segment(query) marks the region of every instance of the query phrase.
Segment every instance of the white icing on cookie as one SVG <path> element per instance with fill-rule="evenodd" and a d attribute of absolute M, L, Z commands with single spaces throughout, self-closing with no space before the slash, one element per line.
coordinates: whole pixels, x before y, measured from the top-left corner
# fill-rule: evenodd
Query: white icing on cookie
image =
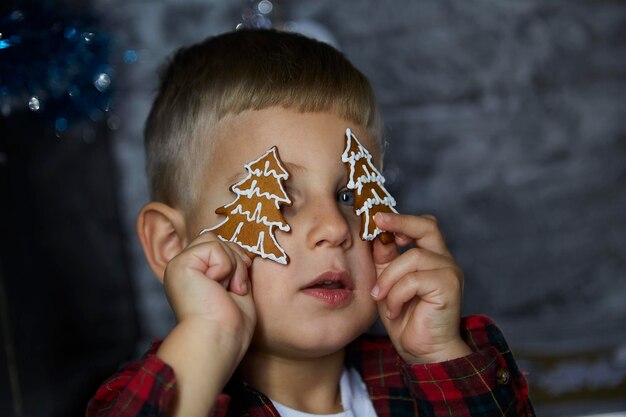
<path fill-rule="evenodd" d="M 231 202 L 215 211 L 228 217 L 212 228 L 202 230 L 201 234 L 210 231 L 215 231 L 220 240 L 233 242 L 250 252 L 282 264 L 288 264 L 288 257 L 275 238 L 275 228 L 287 232 L 291 230 L 280 211 L 280 205 L 290 205 L 291 203 L 282 183 L 289 178 L 289 174 L 283 165 L 274 146 L 263 155 L 250 163 L 245 164 L 245 168 L 248 172 L 247 177 L 233 185 L 230 189 L 238 196 Z M 263 188 L 264 181 L 272 181 L 269 185 L 278 186 L 279 192 L 275 194 Z M 253 233 L 252 240 L 244 241 L 242 232 Z M 269 209 L 263 204 L 270 201 L 273 203 Z M 266 234 L 270 236 L 271 242 L 266 242 Z"/>
<path fill-rule="evenodd" d="M 366 216 L 362 224 L 361 237 L 364 240 L 373 240 L 383 231 L 376 227 L 372 233 L 369 232 L 371 219 L 370 210 L 376 206 L 382 205 L 388 207 L 391 212 L 398 213 L 395 209 L 396 201 L 389 193 L 384 186 L 385 178 L 376 168 L 372 162 L 372 156 L 352 132 L 350 128 L 346 128 L 346 146 L 342 156 L 342 162 L 349 165 L 349 175 L 347 188 L 356 191 L 355 202 L 363 201 L 359 207 L 354 207 L 355 213 L 360 216 Z M 362 173 L 357 176 L 357 164 Z"/>

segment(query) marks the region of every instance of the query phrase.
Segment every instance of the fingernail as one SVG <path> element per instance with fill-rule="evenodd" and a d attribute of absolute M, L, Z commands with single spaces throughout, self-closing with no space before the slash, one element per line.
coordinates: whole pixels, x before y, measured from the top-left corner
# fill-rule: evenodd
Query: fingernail
<path fill-rule="evenodd" d="M 380 212 L 379 212 L 375 214 L 374 218 L 375 222 L 379 222 L 380 221 L 384 222 L 388 220 L 389 216 L 387 214 Z"/>
<path fill-rule="evenodd" d="M 375 298 L 377 298 L 380 293 L 380 288 L 376 285 L 371 291 L 371 295 Z"/>
<path fill-rule="evenodd" d="M 245 294 L 247 294 L 248 290 L 248 286 L 246 282 L 243 282 L 240 286 L 241 291 Z"/>

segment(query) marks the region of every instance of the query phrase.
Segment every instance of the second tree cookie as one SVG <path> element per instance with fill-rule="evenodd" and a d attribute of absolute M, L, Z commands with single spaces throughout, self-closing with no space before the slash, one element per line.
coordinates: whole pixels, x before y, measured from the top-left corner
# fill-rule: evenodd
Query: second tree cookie
<path fill-rule="evenodd" d="M 352 132 L 348 127 L 345 138 L 345 149 L 342 155 L 342 162 L 346 164 L 348 171 L 348 181 L 347 188 L 355 191 L 355 202 L 353 207 L 356 214 L 361 217 L 361 239 L 366 240 L 372 240 L 382 233 L 380 238 L 383 243 L 389 243 L 394 241 L 393 234 L 383 231 L 376 227 L 373 217 L 377 212 L 389 212 L 398 213 L 395 209 L 396 201 L 384 187 L 385 177 L 377 170 L 372 161 L 372 156 Z"/>

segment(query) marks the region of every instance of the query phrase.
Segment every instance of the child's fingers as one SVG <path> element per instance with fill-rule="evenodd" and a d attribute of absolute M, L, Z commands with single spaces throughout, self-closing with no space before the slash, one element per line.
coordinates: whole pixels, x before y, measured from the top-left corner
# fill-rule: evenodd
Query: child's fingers
<path fill-rule="evenodd" d="M 200 244 L 204 242 L 216 241 L 220 241 L 221 243 L 221 239 L 215 234 L 207 229 L 206 229 L 202 231 L 188 244 L 187 248 Z"/>
<path fill-rule="evenodd" d="M 188 247 L 191 247 L 206 242 L 211 241 L 218 242 L 224 246 L 229 256 L 232 254 L 231 258 L 232 262 L 238 264 L 241 259 L 246 267 L 241 269 L 244 271 L 252 265 L 252 259 L 247 254 L 243 248 L 232 242 L 225 242 L 213 233 L 207 230 L 203 230 L 196 239 L 190 243 Z M 247 278 L 247 271 L 246 271 L 244 280 L 239 280 L 237 288 L 243 289 L 242 285 Z M 244 293 L 239 295 L 245 295 L 245 291 Z"/>
<path fill-rule="evenodd" d="M 236 266 L 231 281 L 226 288 L 235 293 L 242 296 L 247 294 L 249 286 L 248 281 L 248 269 L 251 265 L 252 261 L 242 248 L 236 244 L 231 242 L 222 242 L 222 243 L 232 255 Z"/>
<path fill-rule="evenodd" d="M 191 246 L 200 243 L 204 241 L 217 241 L 222 242 L 228 246 L 232 250 L 241 257 L 248 268 L 252 263 L 251 259 L 248 255 L 245 250 L 238 245 L 232 242 L 225 242 L 212 232 L 206 229 L 201 231 L 198 237 L 188 245 Z"/>
<path fill-rule="evenodd" d="M 237 263 L 237 255 L 231 250 L 220 240 L 197 245 L 192 248 L 191 254 L 200 260 L 205 262 L 205 268 L 203 272 L 207 278 L 220 282 L 230 278 L 236 269 Z"/>
<path fill-rule="evenodd" d="M 411 248 L 399 256 L 385 268 L 378 278 L 376 288 L 372 293 L 375 299 L 379 300 L 385 297 L 390 289 L 400 280 L 406 275 L 419 271 L 432 270 L 456 266 L 451 258 L 420 248 Z"/>
<path fill-rule="evenodd" d="M 376 265 L 383 265 L 389 263 L 398 257 L 399 252 L 395 243 L 391 243 L 387 244 L 383 243 L 380 239 L 375 239 L 373 243 L 372 253 L 373 261 Z"/>
<path fill-rule="evenodd" d="M 245 250 L 238 245 L 232 242 L 227 242 L 228 247 L 236 253 L 242 260 L 248 269 L 252 264 L 252 260 L 251 258 Z"/>
<path fill-rule="evenodd" d="M 387 318 L 392 320 L 398 317 L 401 313 L 405 304 L 416 298 L 421 302 L 432 304 L 434 308 L 443 309 L 450 305 L 450 302 L 457 299 L 462 285 L 457 275 L 456 271 L 452 268 L 443 268 L 443 269 L 413 272 L 404 276 L 401 280 L 397 281 L 389 291 L 385 300 L 386 310 L 385 314 Z"/>
<path fill-rule="evenodd" d="M 226 252 L 220 243 L 215 241 L 211 242 L 204 242 L 187 248 L 169 261 L 165 269 L 164 280 L 167 291 L 177 291 L 188 288 L 194 280 L 199 278 L 203 280 L 208 278 L 223 285 L 222 281 L 229 279 L 231 274 L 234 270 L 233 265 L 233 259 Z M 182 278 L 188 276 L 191 280 Z"/>
<path fill-rule="evenodd" d="M 247 294 L 249 289 L 248 268 L 250 266 L 246 264 L 241 256 L 235 256 L 236 262 L 236 268 L 228 287 L 227 288 L 235 294 L 243 296 Z"/>
<path fill-rule="evenodd" d="M 212 280 L 218 282 L 227 289 L 230 285 L 230 281 L 237 269 L 237 261 L 243 262 L 242 258 L 223 242 L 214 236 L 203 235 L 195 239 L 179 254 L 169 262 L 166 268 L 166 276 L 184 276 L 186 271 L 195 271 Z"/>
<path fill-rule="evenodd" d="M 381 213 L 376 214 L 374 218 L 377 226 L 381 229 L 390 232 L 396 233 L 397 241 L 399 237 L 401 244 L 404 240 L 408 244 L 411 239 L 415 239 L 416 245 L 443 255 L 450 256 L 449 252 L 435 217 L 430 215 L 419 216 L 389 213 Z"/>
<path fill-rule="evenodd" d="M 397 233 L 395 235 L 395 242 L 397 246 L 404 247 L 410 245 L 410 244 L 414 243 L 414 240 L 407 236 Z"/>

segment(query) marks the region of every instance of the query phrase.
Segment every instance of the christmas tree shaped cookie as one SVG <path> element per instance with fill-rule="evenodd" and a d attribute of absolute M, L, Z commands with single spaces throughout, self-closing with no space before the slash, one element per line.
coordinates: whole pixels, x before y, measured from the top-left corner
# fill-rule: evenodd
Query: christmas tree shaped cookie
<path fill-rule="evenodd" d="M 283 264 L 288 264 L 288 257 L 283 249 L 276 240 L 275 234 L 276 228 L 286 232 L 290 231 L 290 227 L 284 218 L 280 210 L 282 205 L 290 205 L 291 201 L 283 188 L 283 183 L 289 176 L 280 159 L 277 148 L 274 146 L 259 158 L 245 165 L 248 174 L 245 179 L 229 187 L 237 196 L 232 202 L 215 210 L 217 214 L 225 215 L 226 219 L 212 228 L 201 231 L 212 231 L 222 240 L 236 243 L 250 253 L 253 257 L 257 255 Z"/>
<path fill-rule="evenodd" d="M 373 240 L 380 234 L 382 243 L 391 243 L 394 239 L 393 234 L 381 230 L 377 228 L 373 219 L 374 215 L 379 212 L 390 212 L 397 213 L 394 207 L 396 204 L 395 200 L 384 187 L 385 180 L 382 174 L 377 170 L 372 161 L 372 156 L 352 132 L 348 127 L 345 139 L 346 143 L 342 158 L 342 162 L 346 164 L 348 171 L 348 182 L 347 187 L 355 192 L 353 209 L 361 218 L 361 239 L 366 240 Z"/>

